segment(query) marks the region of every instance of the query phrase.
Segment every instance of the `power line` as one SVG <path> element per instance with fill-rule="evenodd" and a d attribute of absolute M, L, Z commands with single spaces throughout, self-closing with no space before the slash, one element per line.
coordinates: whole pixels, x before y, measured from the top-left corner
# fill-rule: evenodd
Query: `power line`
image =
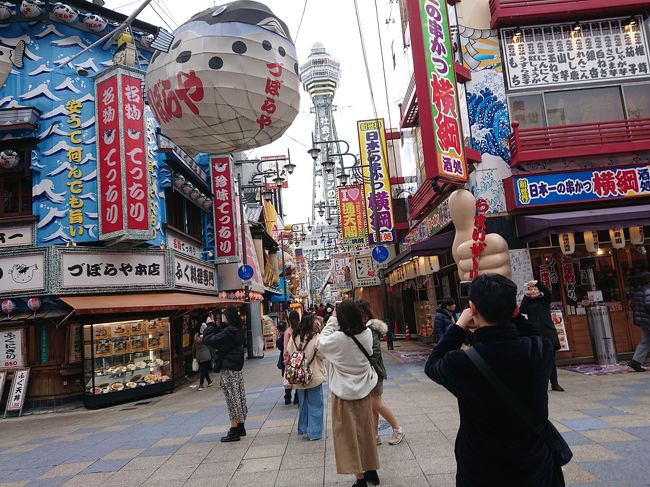
<path fill-rule="evenodd" d="M 305 0 L 301 16 L 295 37 L 295 43 L 297 43 L 298 38 L 303 21 L 305 14 L 307 6 L 308 0 Z"/>
<path fill-rule="evenodd" d="M 358 1 L 354 0 L 354 4 L 356 16 L 357 23 L 361 45 L 365 68 L 369 91 L 371 97 L 371 101 L 375 118 L 378 118 L 376 104 L 372 84 L 367 55 L 364 36 L 363 35 L 359 11 L 358 5 Z"/>
<path fill-rule="evenodd" d="M 149 6 L 156 14 L 165 25 L 168 28 L 172 31 L 175 30 L 174 28 L 170 26 L 170 25 L 162 16 L 154 6 L 154 4 L 150 2 Z"/>
<path fill-rule="evenodd" d="M 165 0 L 156 0 L 163 13 L 169 18 L 176 27 L 180 24 L 176 21 L 174 16 L 164 1 Z"/>
<path fill-rule="evenodd" d="M 132 5 L 137 3 L 141 3 L 142 0 L 135 0 L 125 4 L 118 7 L 115 7 L 114 10 L 118 10 Z"/>
<path fill-rule="evenodd" d="M 383 76 L 386 101 L 386 105 L 388 116 L 389 128 L 393 128 L 391 112 L 390 107 L 386 73 L 382 37 L 380 27 L 378 7 L 377 0 L 374 1 L 377 29 L 379 39 L 379 43 Z M 398 175 L 397 166 L 397 159 L 395 149 L 394 139 L 391 143 L 391 147 L 393 155 L 393 160 L 395 172 L 394 173 L 396 177 Z M 392 4 L 391 9 L 392 11 Z"/>

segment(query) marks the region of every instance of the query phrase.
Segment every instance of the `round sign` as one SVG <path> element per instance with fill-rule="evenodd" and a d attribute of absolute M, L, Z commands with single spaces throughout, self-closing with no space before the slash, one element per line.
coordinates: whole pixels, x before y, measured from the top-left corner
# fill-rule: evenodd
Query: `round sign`
<path fill-rule="evenodd" d="M 244 264 L 238 268 L 238 275 L 240 279 L 246 281 L 252 279 L 253 275 L 254 275 L 254 271 L 253 267 L 247 264 Z"/>
<path fill-rule="evenodd" d="M 588 299 L 584 299 L 581 301 L 581 305 L 584 307 L 589 306 L 590 304 L 590 300 Z"/>
<path fill-rule="evenodd" d="M 383 263 L 387 260 L 389 256 L 389 252 L 388 248 L 382 245 L 380 245 L 373 248 L 372 252 L 372 256 L 375 261 L 379 263 Z"/>

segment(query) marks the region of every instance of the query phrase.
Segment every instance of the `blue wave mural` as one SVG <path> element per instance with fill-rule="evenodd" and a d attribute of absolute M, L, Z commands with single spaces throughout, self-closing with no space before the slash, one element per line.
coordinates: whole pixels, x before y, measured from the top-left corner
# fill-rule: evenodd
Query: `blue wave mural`
<path fill-rule="evenodd" d="M 469 117 L 473 135 L 477 133 L 473 140 L 473 148 L 481 152 L 501 157 L 504 161 L 509 162 L 510 158 L 508 143 L 508 138 L 510 134 L 510 123 L 506 103 L 495 95 L 488 86 L 477 92 L 469 92 L 467 97 Z"/>

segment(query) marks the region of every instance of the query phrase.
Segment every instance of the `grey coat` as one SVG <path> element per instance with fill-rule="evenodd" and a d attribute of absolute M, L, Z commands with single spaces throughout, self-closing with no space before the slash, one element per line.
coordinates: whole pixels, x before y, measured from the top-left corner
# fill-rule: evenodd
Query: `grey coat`
<path fill-rule="evenodd" d="M 211 361 L 211 353 L 209 349 L 206 345 L 202 343 L 198 343 L 196 339 L 197 335 L 195 335 L 195 339 L 192 346 L 192 352 L 193 358 L 196 358 L 198 362 L 202 362 Z"/>

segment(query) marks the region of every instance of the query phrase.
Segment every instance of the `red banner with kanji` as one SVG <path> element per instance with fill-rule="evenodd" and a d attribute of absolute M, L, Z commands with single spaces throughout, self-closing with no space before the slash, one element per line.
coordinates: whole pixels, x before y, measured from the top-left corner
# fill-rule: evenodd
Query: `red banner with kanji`
<path fill-rule="evenodd" d="M 237 235 L 238 227 L 236 223 L 238 209 L 235 203 L 235 195 L 232 170 L 233 159 L 229 156 L 225 155 L 211 158 L 211 185 L 213 196 L 213 211 L 215 238 L 216 256 L 215 263 L 222 263 L 237 262 L 239 258 L 238 240 Z"/>
<path fill-rule="evenodd" d="M 99 227 L 100 240 L 109 240 L 114 239 L 146 241 L 152 239 L 154 230 L 151 225 L 149 198 L 150 188 L 146 159 L 146 144 L 142 84 L 145 74 L 138 70 L 121 67 L 112 67 L 100 74 L 96 80 L 96 114 L 98 159 Z"/>
<path fill-rule="evenodd" d="M 337 192 L 341 225 L 342 239 L 343 246 L 348 249 L 356 249 L 365 247 L 369 244 L 367 240 L 364 198 L 364 190 L 363 185 L 353 185 L 351 186 L 341 187 L 337 188 Z"/>

